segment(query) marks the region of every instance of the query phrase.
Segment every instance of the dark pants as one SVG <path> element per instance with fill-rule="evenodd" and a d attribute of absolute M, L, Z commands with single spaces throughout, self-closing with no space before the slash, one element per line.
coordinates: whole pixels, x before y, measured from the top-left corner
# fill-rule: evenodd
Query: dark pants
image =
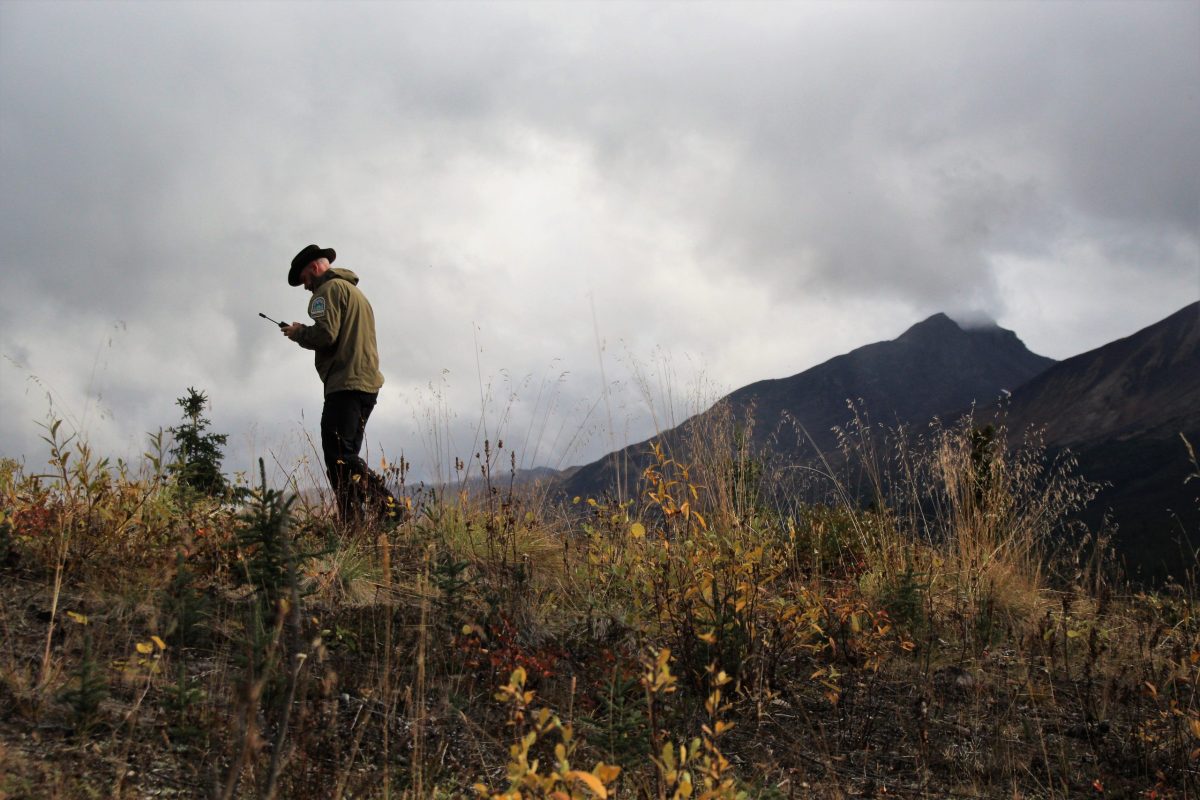
<path fill-rule="evenodd" d="M 335 495 L 339 515 L 344 522 L 360 517 L 365 501 L 369 509 L 383 511 L 391 497 L 382 478 L 372 471 L 359 456 L 368 419 L 376 403 L 377 394 L 358 391 L 339 391 L 326 395 L 321 418 L 321 434 L 323 454 L 328 476 Z"/>

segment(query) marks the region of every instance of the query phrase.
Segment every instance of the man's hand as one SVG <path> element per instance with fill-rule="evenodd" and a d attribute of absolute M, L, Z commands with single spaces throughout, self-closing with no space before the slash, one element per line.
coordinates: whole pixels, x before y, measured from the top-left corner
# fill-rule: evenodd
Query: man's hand
<path fill-rule="evenodd" d="M 295 342 L 299 333 L 305 326 L 298 322 L 292 322 L 290 325 L 284 326 L 281 330 L 284 335 Z"/>

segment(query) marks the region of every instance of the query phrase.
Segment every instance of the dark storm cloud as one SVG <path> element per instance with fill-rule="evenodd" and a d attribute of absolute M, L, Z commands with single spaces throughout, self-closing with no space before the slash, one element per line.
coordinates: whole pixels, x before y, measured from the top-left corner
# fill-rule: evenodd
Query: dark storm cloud
<path fill-rule="evenodd" d="M 1194 243 L 1197 227 L 1196 186 L 1200 184 L 1200 116 L 1197 110 L 1196 10 L 1175 6 L 1098 6 L 1081 15 L 1077 6 L 1004 4 L 924 7 L 907 4 L 894 15 L 881 6 L 820 7 L 809 23 L 767 33 L 766 57 L 753 56 L 765 33 L 752 27 L 734 32 L 724 52 L 744 55 L 737 82 L 711 73 L 731 67 L 725 60 L 695 60 L 692 81 L 672 80 L 681 92 L 663 115 L 728 142 L 740 161 L 711 207 L 710 246 L 730 249 L 728 260 L 800 289 L 833 283 L 843 291 L 897 294 L 924 308 L 965 301 L 996 305 L 987 256 L 1009 250 L 1044 253 L 1059 236 L 1102 236 L 1113 245 L 1135 243 L 1150 254 L 1164 237 L 1183 237 Z M 1195 269 L 1195 261 L 1144 264 L 1147 270 Z M 720 119 L 699 119 L 698 109 L 725 111 Z M 646 176 L 643 162 L 630 171 Z"/>

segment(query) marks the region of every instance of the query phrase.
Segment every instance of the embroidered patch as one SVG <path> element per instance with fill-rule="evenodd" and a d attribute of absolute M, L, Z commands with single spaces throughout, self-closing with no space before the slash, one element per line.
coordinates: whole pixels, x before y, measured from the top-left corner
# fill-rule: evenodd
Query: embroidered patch
<path fill-rule="evenodd" d="M 312 300 L 309 312 L 311 317 L 315 319 L 325 316 L 326 307 L 325 298 L 321 297 L 317 297 Z"/>

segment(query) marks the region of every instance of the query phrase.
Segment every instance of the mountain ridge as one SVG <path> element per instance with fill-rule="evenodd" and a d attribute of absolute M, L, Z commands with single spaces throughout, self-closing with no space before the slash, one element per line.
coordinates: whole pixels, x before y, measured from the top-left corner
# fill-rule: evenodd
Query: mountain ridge
<path fill-rule="evenodd" d="M 1130 335 L 1060 362 L 1015 390 L 1003 414 L 1012 442 L 1037 429 L 1050 452 L 1072 451 L 1080 475 L 1099 484 L 1099 494 L 1078 517 L 1095 531 L 1116 523 L 1113 543 L 1132 572 L 1155 581 L 1181 569 L 1195 568 L 1197 541 L 1189 543 L 1187 537 L 1200 534 L 1200 483 L 1188 481 L 1195 468 L 1184 440 L 1200 447 L 1200 302 L 1194 302 L 1165 318 Z"/>
<path fill-rule="evenodd" d="M 1073 446 L 1142 432 L 1197 418 L 1200 399 L 1200 302 L 1194 302 L 1153 324 L 1121 338 L 1057 363 L 1054 368 L 1032 378 L 1013 395 L 1007 407 L 1007 423 L 1015 434 L 1035 425 L 1044 426 L 1046 444 L 1053 446 Z M 1060 398 L 1066 394 L 1073 398 L 1067 414 Z"/>
<path fill-rule="evenodd" d="M 1050 456 L 1069 449 L 1077 465 L 1075 472 L 1100 486 L 1098 497 L 1078 515 L 1094 532 L 1117 523 L 1113 540 L 1132 571 L 1155 581 L 1195 560 L 1197 548 L 1186 541 L 1188 531 L 1200 532 L 1197 483 L 1185 483 L 1195 466 L 1181 437 L 1200 448 L 1200 302 L 1195 302 L 1129 335 L 1059 362 L 1030 352 L 1014 332 L 992 324 L 965 328 L 941 312 L 914 324 L 895 339 L 863 345 L 791 376 L 757 381 L 730 393 L 713 407 L 670 430 L 562 474 L 558 486 L 569 495 L 629 494 L 649 459 L 649 441 L 661 441 L 676 458 L 686 458 L 686 433 L 723 405 L 739 420 L 754 415 L 753 444 L 767 447 L 774 456 L 800 463 L 836 448 L 835 427 L 845 426 L 851 414 L 847 402 L 884 424 L 923 424 L 937 417 L 950 422 L 972 413 L 976 419 L 1001 419 L 1011 446 L 1036 429 Z M 780 434 L 784 420 L 793 420 L 800 429 L 793 441 Z"/>
<path fill-rule="evenodd" d="M 564 491 L 569 495 L 600 494 L 615 488 L 622 495 L 647 461 L 650 441 L 660 440 L 672 445 L 681 442 L 684 434 L 723 404 L 739 419 L 752 414 L 754 445 L 771 447 L 786 456 L 799 457 L 804 450 L 828 451 L 836 448 L 836 429 L 848 421 L 847 401 L 857 402 L 875 418 L 899 423 L 925 421 L 933 416 L 977 403 L 984 405 L 1055 363 L 1053 359 L 1030 352 L 1014 332 L 995 326 L 967 330 L 943 313 L 937 313 L 909 327 L 898 338 L 863 345 L 789 377 L 760 380 L 731 392 L 713 407 L 654 437 L 611 453 L 578 469 L 561 483 Z M 780 433 L 790 421 L 803 428 L 792 440 Z"/>

